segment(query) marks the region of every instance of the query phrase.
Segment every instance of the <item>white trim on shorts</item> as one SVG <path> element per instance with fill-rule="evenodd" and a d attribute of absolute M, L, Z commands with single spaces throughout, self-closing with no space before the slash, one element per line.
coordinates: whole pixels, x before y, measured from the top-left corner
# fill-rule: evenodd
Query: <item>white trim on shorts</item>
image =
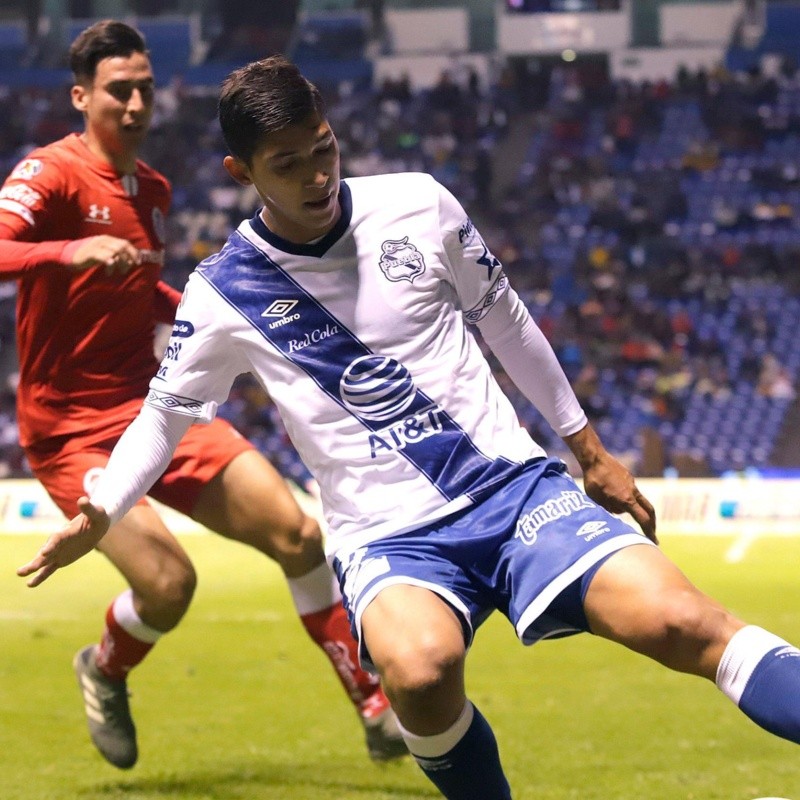
<path fill-rule="evenodd" d="M 359 647 L 359 653 L 362 664 L 365 668 L 374 671 L 374 665 L 367 656 L 367 649 L 363 641 L 361 620 L 364 612 L 369 604 L 377 595 L 381 591 L 391 585 L 408 585 L 428 589 L 456 608 L 461 613 L 461 618 L 470 629 L 470 640 L 467 644 L 468 648 L 474 637 L 474 633 L 470 612 L 458 596 L 438 584 L 403 575 L 391 575 L 377 582 L 365 593 L 360 596 L 355 611 L 354 618 Z"/>
<path fill-rule="evenodd" d="M 616 536 L 598 545 L 578 559 L 575 563 L 561 573 L 539 593 L 521 615 L 516 626 L 517 636 L 524 645 L 531 645 L 543 638 L 553 637 L 559 632 L 554 631 L 543 637 L 534 637 L 526 636 L 526 631 L 564 589 L 578 579 L 597 562 L 606 556 L 626 547 L 638 544 L 656 545 L 640 533 L 632 533 Z"/>

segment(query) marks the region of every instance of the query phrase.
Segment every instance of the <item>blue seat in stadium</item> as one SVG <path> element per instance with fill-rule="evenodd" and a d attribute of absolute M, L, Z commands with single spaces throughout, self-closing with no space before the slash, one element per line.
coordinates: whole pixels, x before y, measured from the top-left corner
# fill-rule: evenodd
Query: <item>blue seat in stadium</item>
<path fill-rule="evenodd" d="M 183 74 L 191 65 L 193 46 L 193 35 L 190 20 L 184 17 L 158 17 L 150 19 L 140 19 L 136 24 L 145 37 L 156 77 L 159 82 L 165 83 L 175 74 Z"/>
<path fill-rule="evenodd" d="M 0 23 L 0 69 L 12 68 L 19 68 L 22 64 L 27 48 L 26 30 L 23 23 L 14 21 Z"/>

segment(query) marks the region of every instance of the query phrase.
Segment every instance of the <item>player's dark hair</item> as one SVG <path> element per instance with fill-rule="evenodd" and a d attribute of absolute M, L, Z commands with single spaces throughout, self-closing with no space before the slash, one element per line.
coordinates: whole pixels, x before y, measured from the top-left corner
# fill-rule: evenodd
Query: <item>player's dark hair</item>
<path fill-rule="evenodd" d="M 218 107 L 218 115 L 223 137 L 231 155 L 249 165 L 263 138 L 291 125 L 302 123 L 312 115 L 325 116 L 325 103 L 317 87 L 305 78 L 294 64 L 282 56 L 273 56 L 251 63 L 231 73 L 223 82 Z"/>
<path fill-rule="evenodd" d="M 128 57 L 134 52 L 147 53 L 146 43 L 142 34 L 125 23 L 114 20 L 103 20 L 92 25 L 81 32 L 71 45 L 69 51 L 70 66 L 76 83 L 91 82 L 95 76 L 97 65 L 101 60 L 111 57 Z"/>

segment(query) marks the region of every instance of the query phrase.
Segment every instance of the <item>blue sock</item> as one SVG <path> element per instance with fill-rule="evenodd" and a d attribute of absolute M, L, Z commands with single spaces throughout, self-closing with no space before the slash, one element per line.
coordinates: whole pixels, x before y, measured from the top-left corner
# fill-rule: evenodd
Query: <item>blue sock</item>
<path fill-rule="evenodd" d="M 418 736 L 403 729 L 403 736 L 413 756 L 423 771 L 448 800 L 511 800 L 511 792 L 501 766 L 495 737 L 487 721 L 468 700 L 462 714 L 453 726 L 442 734 L 431 736 Z"/>
<path fill-rule="evenodd" d="M 800 744 L 800 651 L 778 637 L 756 626 L 746 626 L 734 635 L 725 650 L 718 669 L 716 681 L 719 688 L 738 705 L 742 712 L 764 729 L 778 736 Z"/>

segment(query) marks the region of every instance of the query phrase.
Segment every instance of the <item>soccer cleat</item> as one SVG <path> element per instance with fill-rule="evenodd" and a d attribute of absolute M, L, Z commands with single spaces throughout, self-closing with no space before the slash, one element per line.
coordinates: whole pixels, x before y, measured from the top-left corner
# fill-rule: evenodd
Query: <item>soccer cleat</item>
<path fill-rule="evenodd" d="M 360 717 L 365 730 L 366 740 L 369 757 L 376 762 L 392 760 L 408 755 L 409 751 L 400 731 L 396 716 L 383 692 L 379 689 L 362 703 Z"/>
<path fill-rule="evenodd" d="M 135 726 L 130 713 L 126 681 L 111 681 L 97 669 L 95 658 L 95 645 L 89 645 L 78 652 L 73 659 L 73 665 L 83 697 L 88 726 L 91 738 L 100 753 L 113 765 L 121 769 L 129 769 L 136 763 L 138 755 Z"/>

